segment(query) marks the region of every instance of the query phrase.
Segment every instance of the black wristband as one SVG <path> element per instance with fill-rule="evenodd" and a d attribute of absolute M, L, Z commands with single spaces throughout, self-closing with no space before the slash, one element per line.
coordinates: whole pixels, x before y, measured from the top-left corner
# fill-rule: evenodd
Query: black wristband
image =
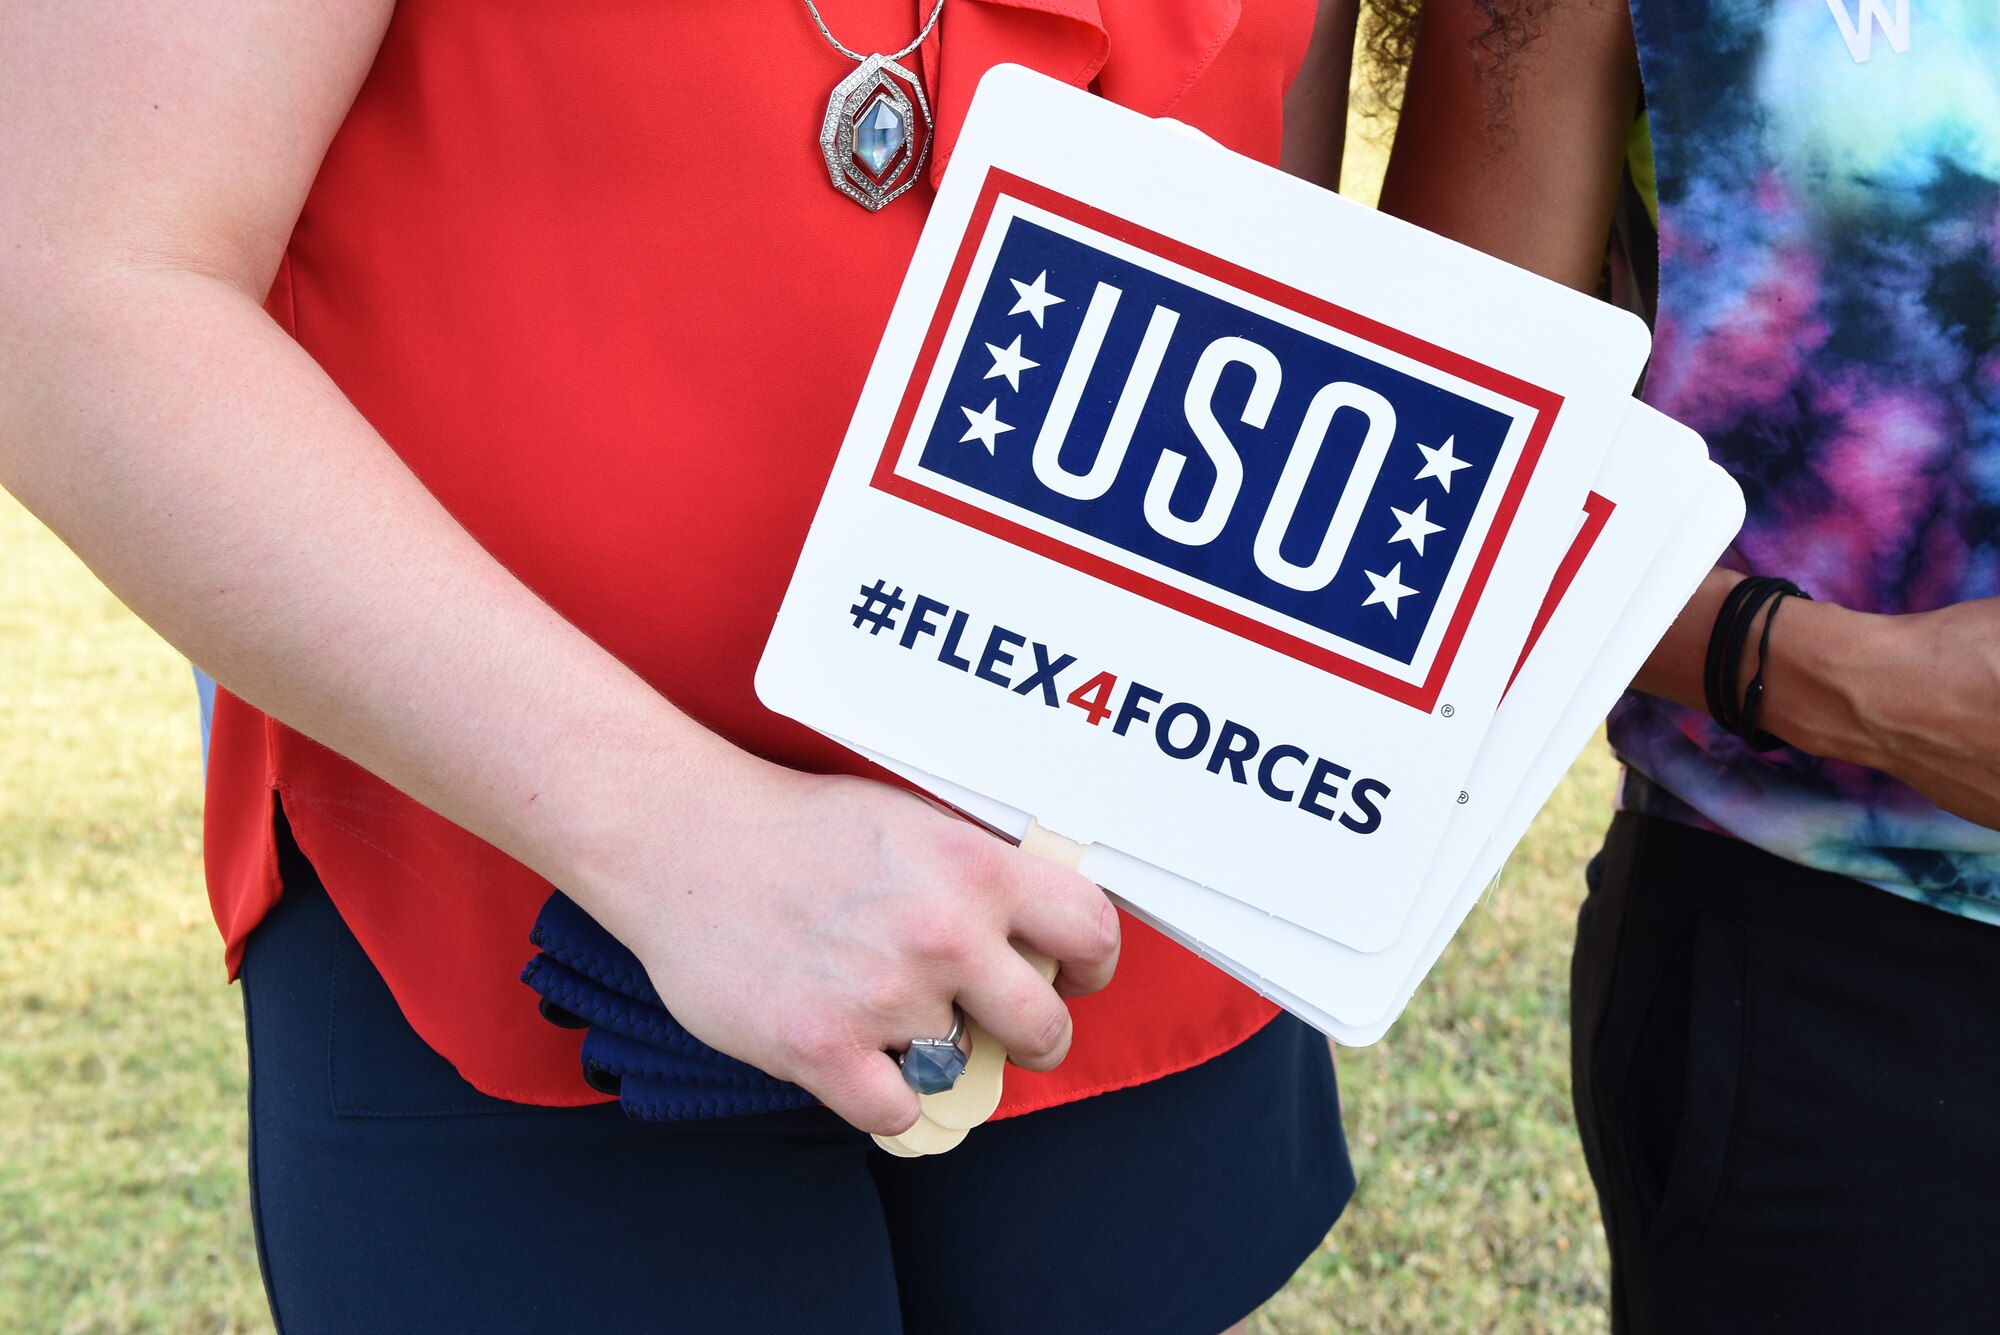
<path fill-rule="evenodd" d="M 1790 596 L 1811 601 L 1811 595 L 1787 582 L 1787 587 L 1778 590 L 1771 600 L 1760 636 L 1757 665 L 1751 680 L 1744 690 L 1737 733 L 1754 751 L 1763 752 L 1779 749 L 1787 745 L 1783 740 L 1758 728 L 1758 718 L 1765 691 L 1764 673 L 1768 659 L 1772 625 L 1783 599 Z"/>
<path fill-rule="evenodd" d="M 1707 645 L 1704 669 L 1704 694 L 1708 712 L 1719 725 L 1732 732 L 1736 697 L 1735 675 L 1740 657 L 1742 638 L 1738 627 L 1745 623 L 1742 610 L 1758 592 L 1763 581 L 1753 576 L 1738 582 L 1729 592 L 1718 610 Z"/>
<path fill-rule="evenodd" d="M 1738 583 L 1724 600 L 1710 637 L 1704 668 L 1704 692 L 1710 714 L 1718 724 L 1757 751 L 1770 751 L 1786 745 L 1782 740 L 1756 727 L 1765 690 L 1764 671 L 1768 657 L 1771 629 L 1779 603 L 1786 597 L 1811 597 L 1790 580 L 1773 577 L 1749 577 Z M 1769 605 L 1759 641 L 1758 661 L 1749 684 L 1739 694 L 1737 685 L 1743 649 L 1758 615 Z"/>

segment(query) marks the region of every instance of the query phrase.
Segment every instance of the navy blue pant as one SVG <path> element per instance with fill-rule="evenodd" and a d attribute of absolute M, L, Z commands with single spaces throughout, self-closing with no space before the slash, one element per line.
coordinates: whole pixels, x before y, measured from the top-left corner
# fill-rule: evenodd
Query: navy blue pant
<path fill-rule="evenodd" d="M 966 1332 L 1215 1335 L 1280 1288 L 1332 1225 L 1353 1189 L 1326 1042 L 1287 1016 L 1232 1052 L 1175 1077 L 981 1128 L 950 1155 L 915 1161 L 892 1159 L 822 1108 L 677 1125 L 632 1123 L 614 1105 L 565 1111 L 510 1104 L 478 1093 L 416 1036 L 290 840 L 284 841 L 285 899 L 248 941 L 242 975 L 251 1064 L 251 1176 L 259 1252 L 276 1321 L 284 1335 L 626 1332 Z"/>

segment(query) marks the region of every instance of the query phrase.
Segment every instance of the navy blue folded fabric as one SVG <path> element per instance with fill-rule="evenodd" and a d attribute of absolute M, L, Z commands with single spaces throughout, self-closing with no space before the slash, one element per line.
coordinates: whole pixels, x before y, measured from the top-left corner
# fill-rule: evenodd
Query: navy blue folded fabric
<path fill-rule="evenodd" d="M 666 1010 L 636 956 L 565 895 L 556 892 L 543 906 L 529 940 L 541 950 L 520 976 L 542 999 L 543 1015 L 553 1023 L 587 1029 L 582 1054 L 585 1077 L 593 1087 L 618 1097 L 627 1116 L 644 1121 L 678 1121 L 778 1111 L 809 1106 L 817 1101 L 804 1090 L 714 1049 L 693 1036 Z"/>

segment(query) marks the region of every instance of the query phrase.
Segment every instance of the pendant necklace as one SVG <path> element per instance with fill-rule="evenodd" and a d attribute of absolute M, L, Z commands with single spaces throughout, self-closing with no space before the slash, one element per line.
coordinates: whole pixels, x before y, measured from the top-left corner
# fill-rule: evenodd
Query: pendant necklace
<path fill-rule="evenodd" d="M 860 65 L 832 91 L 819 141 L 833 187 L 873 213 L 909 189 L 918 179 L 929 153 L 934 121 L 919 77 L 897 62 L 920 47 L 938 23 L 944 0 L 937 0 L 926 23 L 913 41 L 893 54 L 860 55 L 834 38 L 812 0 L 802 0 L 822 36 L 839 53 Z"/>

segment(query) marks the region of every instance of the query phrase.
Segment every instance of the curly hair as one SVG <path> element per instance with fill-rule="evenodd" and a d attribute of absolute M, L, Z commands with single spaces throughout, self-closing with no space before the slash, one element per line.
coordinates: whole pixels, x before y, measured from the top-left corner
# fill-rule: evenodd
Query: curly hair
<path fill-rule="evenodd" d="M 1381 113 L 1392 113 L 1399 108 L 1403 84 L 1417 39 L 1425 0 L 1362 0 L 1361 37 L 1368 86 Z M 1485 24 L 1473 38 L 1472 47 L 1491 94 L 1494 124 L 1504 126 L 1511 116 L 1511 78 L 1508 68 L 1516 54 L 1539 37 L 1545 16 L 1556 0 L 1472 0 Z"/>

